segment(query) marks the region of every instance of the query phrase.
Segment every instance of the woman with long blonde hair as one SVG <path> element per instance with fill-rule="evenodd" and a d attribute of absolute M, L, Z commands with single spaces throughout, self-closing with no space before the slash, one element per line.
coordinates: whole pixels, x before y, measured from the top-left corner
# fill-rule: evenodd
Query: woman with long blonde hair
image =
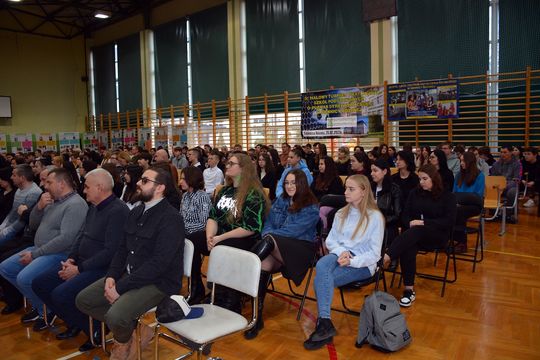
<path fill-rule="evenodd" d="M 317 262 L 314 284 L 317 300 L 318 314 L 316 329 L 304 343 L 304 347 L 309 350 L 315 350 L 333 341 L 336 331 L 330 319 L 331 307 L 334 288 L 345 285 L 351 282 L 367 279 L 375 273 L 377 264 L 380 258 L 383 241 L 385 221 L 372 194 L 370 182 L 364 175 L 353 175 L 347 178 L 345 186 L 345 197 L 347 205 L 337 212 L 332 228 L 326 240 L 326 246 L 330 253 L 322 258 Z"/>
<path fill-rule="evenodd" d="M 246 250 L 250 250 L 259 238 L 263 227 L 264 219 L 270 207 L 270 202 L 263 189 L 254 164 L 249 156 L 239 153 L 234 153 L 226 163 L 225 180 L 225 185 L 219 192 L 210 211 L 206 226 L 206 239 L 199 240 L 193 239 L 195 247 L 194 259 L 200 258 L 201 255 L 208 255 L 213 248 L 218 245 L 226 245 Z M 238 312 L 241 310 L 239 293 L 230 291 L 220 291 L 216 296 L 216 304 Z M 200 276 L 200 261 L 193 261 L 192 277 L 196 279 Z"/>

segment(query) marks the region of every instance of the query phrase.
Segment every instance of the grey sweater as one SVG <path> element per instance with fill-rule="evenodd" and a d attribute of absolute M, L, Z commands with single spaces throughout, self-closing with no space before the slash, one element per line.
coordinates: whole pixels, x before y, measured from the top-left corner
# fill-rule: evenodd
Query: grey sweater
<path fill-rule="evenodd" d="M 17 232 L 23 229 L 25 225 L 24 221 L 21 220 L 18 214 L 17 210 L 20 205 L 25 205 L 29 208 L 32 208 L 39 198 L 42 192 L 42 191 L 33 181 L 28 188 L 24 189 L 18 189 L 15 193 L 14 199 L 11 211 L 9 212 L 4 221 L 0 226 L 0 230 L 8 232 L 8 229 L 13 229 L 13 231 Z"/>
<path fill-rule="evenodd" d="M 34 259 L 40 256 L 51 254 L 64 253 L 68 253 L 80 230 L 85 220 L 88 207 L 87 203 L 76 193 L 73 193 L 72 195 L 60 201 L 57 201 L 40 211 L 36 205 L 30 215 L 30 221 L 29 225 L 31 229 L 36 230 L 34 241 L 35 247 L 31 253 Z"/>

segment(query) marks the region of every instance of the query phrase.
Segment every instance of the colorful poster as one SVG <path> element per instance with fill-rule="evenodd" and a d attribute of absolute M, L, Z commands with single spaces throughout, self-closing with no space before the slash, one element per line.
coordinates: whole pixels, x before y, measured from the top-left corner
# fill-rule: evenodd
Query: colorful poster
<path fill-rule="evenodd" d="M 172 129 L 172 147 L 180 147 L 187 146 L 187 127 L 185 126 L 173 126 Z"/>
<path fill-rule="evenodd" d="M 83 145 L 83 149 L 88 149 L 94 151 L 98 151 L 99 147 L 99 143 L 98 134 L 95 132 L 85 132 L 83 135 L 83 139 L 82 141 Z"/>
<path fill-rule="evenodd" d="M 154 135 L 155 142 L 154 143 L 156 149 L 161 146 L 162 147 L 166 149 L 168 149 L 169 144 L 168 143 L 168 128 L 167 126 L 164 126 L 160 127 L 155 127 L 154 130 L 155 134 Z"/>
<path fill-rule="evenodd" d="M 7 138 L 6 134 L 0 134 L 0 153 L 7 153 Z"/>
<path fill-rule="evenodd" d="M 56 134 L 50 133 L 38 133 L 40 134 L 36 134 L 36 149 L 38 149 L 42 151 L 42 152 L 49 151 L 57 151 L 58 145 L 56 139 Z"/>
<path fill-rule="evenodd" d="M 152 140 L 151 135 L 152 131 L 149 127 L 147 128 L 139 128 L 138 139 L 138 145 L 142 147 L 147 150 L 150 150 L 152 147 Z"/>
<path fill-rule="evenodd" d="M 10 138 L 11 140 L 11 152 L 13 153 L 20 152 L 27 153 L 33 151 L 33 147 L 32 134 L 30 133 L 19 133 L 15 134 L 12 134 Z"/>
<path fill-rule="evenodd" d="M 108 149 L 109 147 L 109 136 L 108 131 L 101 131 L 97 132 L 98 137 L 98 141 L 99 147 L 104 146 Z"/>
<path fill-rule="evenodd" d="M 59 144 L 60 152 L 68 151 L 76 149 L 80 149 L 80 134 L 77 132 L 62 132 L 58 133 L 59 140 Z"/>
<path fill-rule="evenodd" d="M 124 129 L 123 132 L 123 141 L 124 145 L 126 148 L 130 148 L 137 145 L 137 138 L 136 129 L 131 128 L 133 129 Z"/>
<path fill-rule="evenodd" d="M 458 83 L 456 79 L 450 79 L 446 80 L 416 82 L 388 85 L 388 120 L 392 121 L 409 119 L 434 118 L 443 119 L 459 117 L 457 98 L 458 100 Z"/>
<path fill-rule="evenodd" d="M 384 88 L 380 87 L 364 88 L 347 88 L 305 93 L 301 95 L 302 106 L 301 117 L 302 138 L 360 137 L 359 136 L 368 136 L 369 126 L 369 116 L 374 115 L 381 116 L 384 108 Z"/>
<path fill-rule="evenodd" d="M 123 134 L 121 129 L 117 129 L 115 130 L 111 130 L 111 145 L 113 150 L 115 150 L 122 146 L 123 146 Z"/>

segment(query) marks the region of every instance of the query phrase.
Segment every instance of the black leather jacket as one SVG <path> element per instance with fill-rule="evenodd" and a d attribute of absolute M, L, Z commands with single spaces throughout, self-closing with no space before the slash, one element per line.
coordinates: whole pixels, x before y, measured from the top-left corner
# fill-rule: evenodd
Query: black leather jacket
<path fill-rule="evenodd" d="M 402 209 L 401 198 L 401 192 L 399 187 L 397 184 L 391 183 L 390 189 L 386 191 L 384 186 L 377 198 L 376 190 L 376 186 L 373 192 L 376 197 L 379 209 L 385 217 L 386 223 L 386 227 L 393 226 L 397 226 L 400 218 Z"/>

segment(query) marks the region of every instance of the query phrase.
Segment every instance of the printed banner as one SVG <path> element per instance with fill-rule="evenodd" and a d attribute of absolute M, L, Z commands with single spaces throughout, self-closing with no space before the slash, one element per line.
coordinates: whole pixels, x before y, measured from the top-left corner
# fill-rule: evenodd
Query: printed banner
<path fill-rule="evenodd" d="M 369 115 L 375 115 L 382 116 L 384 105 L 384 90 L 382 87 L 362 88 L 362 89 L 354 87 L 348 88 L 315 92 L 303 93 L 301 97 L 302 104 L 301 119 L 302 138 L 309 138 L 355 137 L 366 136 L 370 130 L 369 125 Z"/>
<path fill-rule="evenodd" d="M 163 126 L 159 127 L 155 127 L 154 130 L 155 131 L 154 136 L 154 140 L 155 138 L 154 144 L 156 149 L 161 146 L 162 147 L 166 149 L 168 149 L 169 144 L 168 143 L 168 126 Z"/>
<path fill-rule="evenodd" d="M 139 128 L 138 141 L 138 145 L 142 147 L 147 150 L 149 150 L 152 148 L 151 129 L 151 128 L 147 127 L 149 128 Z"/>
<path fill-rule="evenodd" d="M 0 134 L 0 153 L 7 153 L 7 138 L 6 134 Z"/>
<path fill-rule="evenodd" d="M 172 144 L 173 148 L 176 147 L 180 147 L 187 146 L 187 127 L 185 126 L 173 126 L 172 129 Z"/>
<path fill-rule="evenodd" d="M 123 132 L 123 142 L 125 147 L 130 148 L 137 145 L 137 138 L 136 129 L 124 129 Z"/>
<path fill-rule="evenodd" d="M 36 134 L 36 149 L 38 149 L 42 151 L 42 152 L 47 151 L 57 151 L 58 145 L 57 141 L 56 140 L 56 134 L 50 133 L 38 133 L 40 134 Z"/>
<path fill-rule="evenodd" d="M 98 141 L 99 147 L 104 146 L 108 149 L 109 147 L 109 136 L 108 131 L 101 131 L 97 132 L 98 137 Z"/>
<path fill-rule="evenodd" d="M 409 119 L 430 118 L 446 119 L 459 117 L 458 106 L 458 83 L 456 79 L 449 79 L 447 80 L 417 82 L 389 85 L 388 88 L 388 120 L 393 121 Z"/>
<path fill-rule="evenodd" d="M 111 130 L 111 145 L 113 150 L 115 150 L 122 146 L 123 146 L 123 132 L 121 129 L 117 129 L 115 130 Z"/>
<path fill-rule="evenodd" d="M 80 134 L 77 132 L 62 132 L 58 133 L 59 140 L 59 144 L 60 152 L 62 152 L 76 149 L 80 149 Z"/>
<path fill-rule="evenodd" d="M 85 132 L 83 135 L 83 139 L 82 141 L 83 145 L 83 149 L 88 149 L 94 151 L 98 151 L 99 147 L 99 143 L 98 134 L 95 132 Z"/>
<path fill-rule="evenodd" d="M 33 147 L 32 134 L 30 133 L 18 133 L 16 134 L 12 134 L 10 138 L 11 140 L 11 152 L 13 153 L 20 152 L 27 153 L 33 151 Z"/>

